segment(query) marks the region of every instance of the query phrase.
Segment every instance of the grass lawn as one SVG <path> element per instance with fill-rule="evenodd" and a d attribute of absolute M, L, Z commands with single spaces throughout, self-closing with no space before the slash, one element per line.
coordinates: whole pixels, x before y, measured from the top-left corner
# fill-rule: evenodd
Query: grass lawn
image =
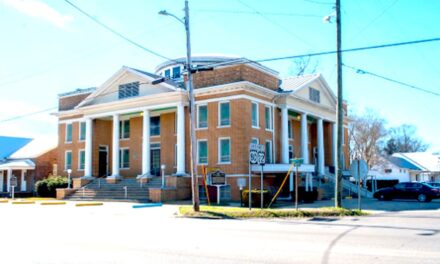
<path fill-rule="evenodd" d="M 368 213 L 357 210 L 353 210 L 341 208 L 328 207 L 312 209 L 301 209 L 297 210 L 293 209 L 260 209 L 254 208 L 250 211 L 248 208 L 236 207 L 214 206 L 200 206 L 200 212 L 193 212 L 192 206 L 181 206 L 179 209 L 179 215 L 186 217 L 202 218 L 225 219 L 248 218 L 291 218 L 314 217 L 331 217 L 354 216 L 358 216 L 367 215 Z"/>

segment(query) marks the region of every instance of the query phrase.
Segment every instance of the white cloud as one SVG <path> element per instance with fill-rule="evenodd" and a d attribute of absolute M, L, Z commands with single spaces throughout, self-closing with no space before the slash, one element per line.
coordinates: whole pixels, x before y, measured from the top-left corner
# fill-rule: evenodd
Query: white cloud
<path fill-rule="evenodd" d="M 45 20 L 60 28 L 65 28 L 66 24 L 74 18 L 70 16 L 63 15 L 56 10 L 44 3 L 36 0 L 4 0 L 4 3 L 9 6 L 14 8 L 19 11 L 29 16 Z"/>

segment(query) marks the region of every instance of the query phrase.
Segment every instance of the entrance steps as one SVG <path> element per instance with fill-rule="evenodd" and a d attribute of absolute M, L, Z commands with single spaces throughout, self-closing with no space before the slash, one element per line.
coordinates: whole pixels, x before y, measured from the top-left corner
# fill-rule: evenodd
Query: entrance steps
<path fill-rule="evenodd" d="M 161 188 L 161 177 L 153 177 L 148 179 L 148 183 L 143 183 L 142 185 L 135 179 L 123 179 L 115 183 L 107 183 L 106 178 L 98 178 L 93 180 L 83 187 L 77 190 L 66 198 L 68 200 L 85 200 L 90 201 L 94 200 L 133 201 L 144 202 L 149 201 L 149 188 L 153 187 L 156 188 Z"/>
<path fill-rule="evenodd" d="M 358 188 L 357 184 L 353 183 L 350 181 L 346 179 L 342 179 L 341 186 L 342 186 L 343 196 L 346 196 L 354 194 L 358 195 Z M 334 191 L 335 175 L 331 173 L 327 172 L 326 177 L 330 180 L 327 184 L 333 189 L 329 190 L 333 195 L 334 198 Z M 360 192 L 361 197 L 370 198 L 374 197 L 373 196 L 373 192 L 371 192 L 367 189 L 361 186 L 360 191 Z"/>

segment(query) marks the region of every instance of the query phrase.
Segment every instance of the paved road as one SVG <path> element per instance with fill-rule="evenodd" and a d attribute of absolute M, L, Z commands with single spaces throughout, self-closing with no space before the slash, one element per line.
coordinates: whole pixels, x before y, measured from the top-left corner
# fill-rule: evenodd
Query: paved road
<path fill-rule="evenodd" d="M 259 220 L 204 220 L 176 218 L 173 214 L 176 209 L 175 205 L 152 208 L 132 209 L 130 204 L 122 203 L 107 203 L 101 207 L 91 207 L 77 208 L 70 204 L 62 206 L 22 205 L 0 204 L 1 225 L 0 240 L 0 263 L 209 263 L 440 263 L 440 209 L 391 212 L 382 212 L 370 217 L 355 218 L 311 219 L 267 221 Z"/>

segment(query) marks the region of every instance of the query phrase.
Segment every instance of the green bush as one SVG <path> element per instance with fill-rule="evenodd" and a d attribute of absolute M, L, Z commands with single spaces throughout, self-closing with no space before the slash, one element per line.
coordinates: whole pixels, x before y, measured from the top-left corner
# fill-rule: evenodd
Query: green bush
<path fill-rule="evenodd" d="M 260 200 L 261 194 L 261 190 L 253 189 L 252 192 L 252 207 L 259 208 L 261 207 L 261 198 Z M 263 206 L 266 208 L 272 200 L 273 196 L 271 192 L 267 190 L 263 190 Z M 248 191 L 247 189 L 242 191 L 242 200 L 245 207 L 249 206 L 249 189 Z"/>
<path fill-rule="evenodd" d="M 67 188 L 68 184 L 68 181 L 66 177 L 58 176 L 51 176 L 51 177 L 38 181 L 35 184 L 35 189 L 38 197 L 56 197 L 56 189 L 59 188 Z"/>

